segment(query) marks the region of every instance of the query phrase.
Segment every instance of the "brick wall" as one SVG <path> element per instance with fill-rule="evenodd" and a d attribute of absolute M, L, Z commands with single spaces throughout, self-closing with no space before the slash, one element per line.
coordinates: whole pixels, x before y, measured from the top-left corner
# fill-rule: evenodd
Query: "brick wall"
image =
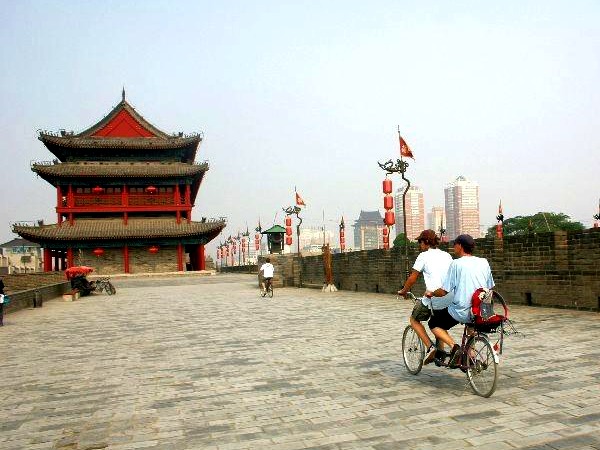
<path fill-rule="evenodd" d="M 158 252 L 154 254 L 150 253 L 147 247 L 129 247 L 129 259 L 130 273 L 174 272 L 178 270 L 177 263 L 177 247 L 173 246 L 169 247 L 161 246 Z M 106 248 L 104 254 L 98 257 L 93 254 L 91 249 L 81 251 L 80 263 L 78 258 L 74 263 L 79 264 L 88 265 L 94 268 L 94 275 L 101 275 L 120 274 L 124 273 L 123 249 L 119 248 Z"/>
<path fill-rule="evenodd" d="M 503 239 L 478 239 L 475 255 L 487 258 L 491 266 L 498 291 L 511 303 L 595 310 L 600 310 L 600 229 L 591 229 L 578 232 L 565 232 L 543 233 L 527 237 L 510 237 Z M 334 282 L 339 289 L 371 292 L 394 293 L 401 287 L 405 277 L 405 265 L 404 248 L 395 248 L 390 250 L 371 250 L 332 255 Z M 291 286 L 318 287 L 324 284 L 323 256 L 298 257 L 289 255 L 272 255 L 271 259 L 276 268 L 276 286 Z M 419 250 L 412 243 L 408 250 L 409 268 L 413 264 Z M 413 291 L 419 294 L 425 290 L 421 276 Z M 446 245 L 441 245 L 441 249 L 453 251 Z"/>

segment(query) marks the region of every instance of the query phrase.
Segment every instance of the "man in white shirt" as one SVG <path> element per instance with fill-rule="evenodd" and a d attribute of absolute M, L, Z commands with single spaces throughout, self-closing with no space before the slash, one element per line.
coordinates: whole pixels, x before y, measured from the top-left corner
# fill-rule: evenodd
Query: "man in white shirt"
<path fill-rule="evenodd" d="M 434 231 L 430 229 L 422 231 L 417 239 L 421 252 L 418 256 L 413 266 L 412 271 L 402 289 L 398 291 L 398 295 L 406 296 L 422 272 L 427 291 L 434 291 L 441 287 L 452 261 L 450 254 L 437 248 L 439 244 L 439 239 Z M 427 321 L 431 315 L 431 307 L 434 311 L 446 308 L 452 303 L 453 295 L 449 294 L 433 302 L 426 297 L 416 303 L 410 318 L 410 324 L 422 341 L 428 350 L 424 363 L 431 363 L 435 354 L 435 349 L 421 321 Z M 443 352 L 439 357 L 443 359 Z M 433 352 L 431 357 L 429 349 Z"/>
<path fill-rule="evenodd" d="M 451 346 L 452 350 L 450 361 L 451 366 L 458 362 L 460 354 L 460 346 L 456 344 L 447 331 L 459 323 L 470 323 L 473 319 L 471 311 L 473 293 L 480 288 L 494 289 L 494 282 L 489 263 L 485 258 L 475 257 L 472 253 L 476 243 L 471 236 L 466 233 L 457 237 L 454 241 L 454 251 L 458 259 L 454 260 L 450 266 L 447 275 L 440 288 L 426 293 L 428 297 L 441 297 L 450 293 L 454 293 L 454 299 L 448 307 L 432 317 L 428 324 L 431 330 L 438 339 Z"/>
<path fill-rule="evenodd" d="M 270 258 L 266 258 L 265 263 L 261 266 L 259 271 L 262 275 L 264 282 L 261 284 L 263 293 L 267 291 L 267 286 L 272 283 L 272 279 L 274 275 L 274 266 L 270 262 Z"/>

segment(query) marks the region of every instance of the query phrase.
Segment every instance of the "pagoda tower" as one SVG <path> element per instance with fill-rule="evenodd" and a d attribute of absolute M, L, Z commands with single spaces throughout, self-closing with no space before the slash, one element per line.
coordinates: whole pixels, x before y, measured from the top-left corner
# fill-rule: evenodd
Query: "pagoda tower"
<path fill-rule="evenodd" d="M 99 122 L 78 134 L 64 131 L 57 133 L 41 131 L 38 138 L 56 158 L 51 162 L 33 162 L 31 169 L 56 189 L 56 203 L 57 223 L 48 225 L 14 224 L 13 231 L 29 241 L 39 243 L 44 253 L 44 271 L 57 271 L 76 265 L 91 265 L 101 274 L 167 272 L 205 269 L 205 245 L 219 234 L 226 225 L 224 219 L 191 220 L 192 210 L 200 186 L 208 167 L 208 162 L 194 162 L 202 137 L 201 133 L 168 135 L 145 120 L 126 100 L 124 89 L 121 102 Z"/>

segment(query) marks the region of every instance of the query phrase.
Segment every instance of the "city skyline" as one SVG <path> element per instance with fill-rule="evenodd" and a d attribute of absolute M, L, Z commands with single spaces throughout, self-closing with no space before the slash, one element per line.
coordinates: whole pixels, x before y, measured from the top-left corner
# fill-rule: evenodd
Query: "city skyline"
<path fill-rule="evenodd" d="M 546 1 L 457 4 L 438 1 L 428 4 L 379 1 L 372 5 L 350 0 L 306 5 L 293 2 L 264 2 L 252 6 L 236 0 L 219 5 L 203 1 L 102 2 L 71 3 L 63 0 L 47 3 L 26 0 L 5 3 L 0 28 L 0 56 L 4 63 L 0 75 L 0 126 L 4 132 L 0 161 L 4 169 L 0 184 L 5 199 L 0 207 L 0 239 L 5 242 L 15 237 L 10 231 L 11 222 L 55 219 L 55 193 L 30 171 L 30 162 L 53 159 L 36 137 L 38 129 L 83 131 L 119 102 L 123 86 L 132 105 L 166 133 L 205 133 L 197 161 L 208 160 L 210 167 L 193 211 L 193 218 L 228 216 L 224 236 L 255 228 L 260 219 L 264 225 L 283 221 L 282 208 L 294 204 L 294 185 L 308 206 L 302 210 L 303 226 L 324 226 L 335 235 L 342 216 L 355 219 L 362 210 L 381 209 L 381 172 L 376 163 L 399 158 L 397 126 L 414 153 L 405 176 L 424 190 L 426 210 L 444 203 L 443 185 L 460 174 L 480 182 L 480 223 L 493 226 L 500 199 L 506 218 L 546 211 L 563 213 L 591 228 L 600 195 L 596 171 L 599 164 L 596 105 L 600 102 L 600 68 L 596 56 L 600 51 L 600 4 L 592 1 Z M 206 249 L 213 259 L 220 236 Z M 397 188 L 401 177 L 391 176 Z"/>

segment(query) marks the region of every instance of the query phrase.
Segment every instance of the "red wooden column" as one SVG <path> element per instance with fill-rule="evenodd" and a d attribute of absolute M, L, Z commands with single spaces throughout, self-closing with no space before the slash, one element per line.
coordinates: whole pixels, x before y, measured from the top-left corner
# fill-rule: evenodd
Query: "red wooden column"
<path fill-rule="evenodd" d="M 189 208 L 186 208 L 187 212 L 187 223 L 191 222 L 191 189 L 190 184 L 186 184 L 185 189 L 185 205 Z"/>
<path fill-rule="evenodd" d="M 70 208 L 74 207 L 75 202 L 74 201 L 74 196 L 72 186 L 70 183 L 68 187 L 67 200 L 67 207 Z M 68 217 L 70 226 L 71 225 L 73 225 L 73 213 L 69 212 Z"/>
<path fill-rule="evenodd" d="M 44 248 L 43 251 L 44 259 L 43 264 L 44 272 L 51 272 L 52 270 L 52 259 L 51 250 L 48 248 Z"/>
<path fill-rule="evenodd" d="M 181 205 L 181 197 L 180 193 L 179 184 L 175 185 L 174 193 L 174 197 L 175 205 L 177 206 Z M 181 212 L 179 208 L 177 208 L 176 213 L 176 223 L 181 223 Z"/>
<path fill-rule="evenodd" d="M 205 246 L 203 245 L 198 245 L 197 250 L 197 254 L 199 270 L 206 270 L 205 255 Z"/>
<path fill-rule="evenodd" d="M 124 273 L 130 273 L 129 262 L 129 249 L 127 245 L 126 244 L 123 248 L 123 253 L 124 269 Z"/>
<path fill-rule="evenodd" d="M 184 270 L 183 265 L 183 246 L 180 242 L 177 246 L 177 261 L 178 271 L 182 271 Z"/>
<path fill-rule="evenodd" d="M 72 267 L 73 265 L 73 250 L 70 246 L 67 250 L 67 267 Z"/>
<path fill-rule="evenodd" d="M 59 225 L 61 224 L 62 220 L 62 215 L 58 210 L 58 209 L 62 207 L 62 191 L 60 185 L 57 185 L 56 189 L 57 189 L 57 221 Z"/>

